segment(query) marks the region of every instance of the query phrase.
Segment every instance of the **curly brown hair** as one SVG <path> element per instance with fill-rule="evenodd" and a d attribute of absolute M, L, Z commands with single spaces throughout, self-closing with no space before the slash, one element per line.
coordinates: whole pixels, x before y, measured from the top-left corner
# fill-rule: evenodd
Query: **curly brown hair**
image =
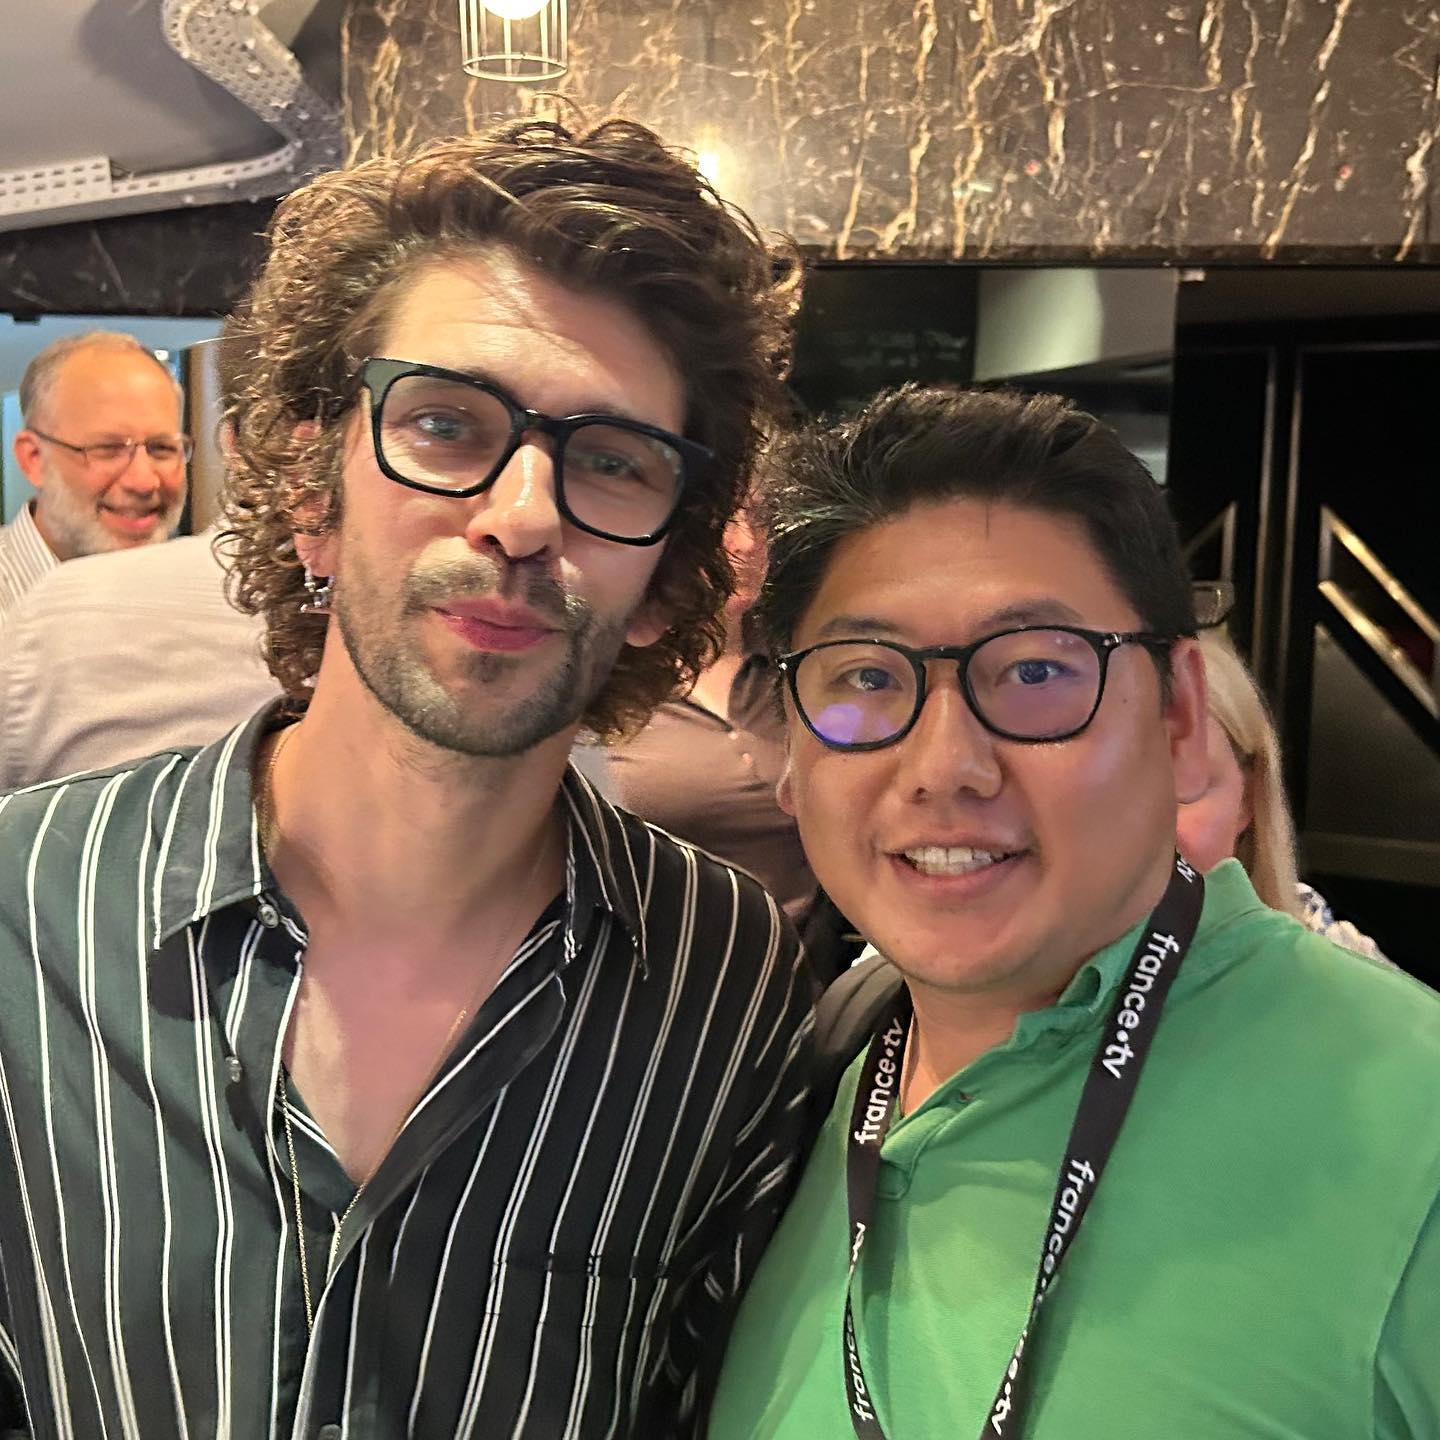
<path fill-rule="evenodd" d="M 723 640 L 721 612 L 735 582 L 721 536 L 746 487 L 763 433 L 784 411 L 783 383 L 802 270 L 788 240 L 767 246 L 748 217 L 720 199 L 690 161 L 637 123 L 613 119 L 576 133 L 552 122 L 510 121 L 477 136 L 442 140 L 403 158 L 383 157 L 321 176 L 282 201 L 270 226 L 270 257 L 228 331 L 254 357 L 226 398 L 234 433 L 222 542 L 232 561 L 232 595 L 241 609 L 265 617 L 267 663 L 293 705 L 303 709 L 318 669 L 327 621 L 300 609 L 307 599 L 293 535 L 327 533 L 340 521 L 342 420 L 360 401 L 356 370 L 371 355 L 409 282 L 432 263 L 503 249 L 568 285 L 627 304 L 679 368 L 686 387 L 686 435 L 713 449 L 717 462 L 687 497 L 651 583 L 650 594 L 670 620 L 666 634 L 651 647 L 626 647 L 583 722 L 601 738 L 615 738 L 642 726 L 655 707 L 714 660 Z"/>

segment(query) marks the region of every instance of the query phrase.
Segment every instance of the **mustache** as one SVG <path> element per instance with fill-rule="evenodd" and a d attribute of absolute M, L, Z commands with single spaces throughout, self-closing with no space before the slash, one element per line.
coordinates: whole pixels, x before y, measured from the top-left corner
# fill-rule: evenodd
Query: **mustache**
<path fill-rule="evenodd" d="M 478 553 L 432 564 L 412 571 L 403 582 L 402 595 L 406 612 L 419 612 L 456 600 L 477 600 L 497 596 L 512 602 L 519 601 L 544 619 L 567 629 L 578 629 L 588 617 L 589 607 L 580 597 L 567 593 L 558 581 L 532 561 L 508 562 Z"/>
<path fill-rule="evenodd" d="M 94 499 L 95 508 L 104 507 L 127 513 L 158 513 L 169 519 L 177 519 L 186 502 L 188 488 L 182 486 L 171 498 L 166 499 L 158 489 L 150 500 L 136 502 L 132 495 L 127 501 L 124 487 L 116 484 L 109 487 Z"/>

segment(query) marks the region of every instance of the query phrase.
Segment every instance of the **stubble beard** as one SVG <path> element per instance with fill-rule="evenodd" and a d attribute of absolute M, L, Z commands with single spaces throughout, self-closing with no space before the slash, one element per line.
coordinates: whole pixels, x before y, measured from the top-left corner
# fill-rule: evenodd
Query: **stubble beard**
<path fill-rule="evenodd" d="M 443 750 L 473 758 L 513 758 L 576 724 L 603 688 L 625 643 L 631 616 L 601 619 L 581 597 L 561 594 L 553 581 L 536 579 L 527 587 L 526 602 L 552 622 L 563 639 L 564 656 L 549 672 L 536 675 L 531 693 L 509 701 L 498 694 L 487 703 L 484 691 L 497 690 L 526 666 L 539 670 L 534 656 L 476 652 L 466 657 L 459 694 L 450 692 L 434 675 L 411 631 L 435 600 L 495 593 L 493 582 L 480 588 L 473 583 L 477 563 L 495 569 L 488 561 L 467 561 L 406 579 L 402 606 L 394 617 L 372 615 L 362 599 L 384 593 L 351 559 L 346 568 L 351 584 L 337 582 L 333 606 L 340 634 L 358 677 L 374 698 L 414 736 Z M 465 590 L 448 578 L 453 575 L 473 581 Z"/>

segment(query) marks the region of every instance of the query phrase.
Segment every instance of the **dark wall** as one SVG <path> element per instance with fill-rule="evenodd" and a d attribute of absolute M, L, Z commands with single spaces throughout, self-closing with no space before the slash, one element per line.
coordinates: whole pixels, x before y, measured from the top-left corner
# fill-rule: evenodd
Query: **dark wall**
<path fill-rule="evenodd" d="M 566 98 L 597 114 L 615 106 L 715 160 L 720 189 L 766 223 L 833 257 L 1439 260 L 1432 175 L 1440 113 L 1434 81 L 1440 54 L 1440 25 L 1432 6 L 1377 0 L 1168 0 L 1162 3 L 894 0 L 671 0 L 580 0 L 572 4 L 571 73 L 558 84 Z M 351 0 L 345 24 L 346 120 L 353 154 L 387 153 L 418 139 L 475 127 L 498 113 L 557 113 L 556 102 L 528 88 L 471 80 L 461 72 L 455 0 Z"/>
<path fill-rule="evenodd" d="M 1206 577 L 1227 570 L 1238 594 L 1231 634 L 1248 655 L 1277 714 L 1292 805 L 1299 825 L 1302 872 L 1330 898 L 1337 912 L 1376 937 L 1387 954 L 1432 984 L 1440 984 L 1432 921 L 1440 894 L 1440 722 L 1385 657 L 1403 653 L 1421 677 L 1437 675 L 1435 641 L 1395 597 L 1396 585 L 1430 615 L 1440 614 L 1440 574 L 1433 555 L 1440 528 L 1440 487 L 1435 486 L 1434 399 L 1440 383 L 1440 314 L 1423 314 L 1424 295 L 1417 294 L 1417 313 L 1320 320 L 1304 315 L 1178 329 L 1168 486 L 1184 536 L 1196 536 L 1227 512 L 1233 519 L 1228 568 L 1212 543 L 1196 564 Z M 1385 572 L 1384 584 L 1339 546 L 1321 547 L 1322 517 L 1329 509 L 1352 529 Z M 1271 276 L 1250 276 L 1257 293 Z"/>
<path fill-rule="evenodd" d="M 858 406 L 879 389 L 908 382 L 965 384 L 972 379 L 977 311 L 977 271 L 968 268 L 945 266 L 857 266 L 815 265 L 807 277 L 802 308 L 797 318 L 791 388 L 799 404 L 808 411 L 828 411 Z"/>
<path fill-rule="evenodd" d="M 275 203 L 262 201 L 112 218 L 0 234 L 0 312 L 26 317 L 47 314 L 214 316 L 226 314 L 244 292 L 265 257 L 264 231 Z"/>

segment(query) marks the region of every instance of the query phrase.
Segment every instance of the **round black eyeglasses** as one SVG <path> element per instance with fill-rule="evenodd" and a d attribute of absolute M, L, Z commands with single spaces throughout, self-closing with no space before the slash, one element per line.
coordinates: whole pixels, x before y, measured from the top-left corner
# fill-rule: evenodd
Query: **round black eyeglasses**
<path fill-rule="evenodd" d="M 552 442 L 556 506 L 563 517 L 587 533 L 622 544 L 651 545 L 662 539 L 674 521 L 687 485 L 704 473 L 715 457 L 709 448 L 646 423 L 604 413 L 555 417 L 522 406 L 500 387 L 467 374 L 421 363 L 378 357 L 367 360 L 357 374 L 369 394 L 373 445 L 380 470 L 396 483 L 428 493 L 467 499 L 490 488 L 530 432 L 540 432 Z"/>
<path fill-rule="evenodd" d="M 917 723 L 927 697 L 927 664 L 939 660 L 957 662 L 960 689 L 970 710 L 988 731 L 1005 739 L 1033 743 L 1067 740 L 1085 730 L 1099 709 L 1112 652 L 1124 644 L 1137 644 L 1163 654 L 1181 637 L 1147 632 L 1104 632 L 1069 626 L 1025 626 L 996 633 L 964 646 L 939 646 L 917 649 L 890 640 L 837 638 L 783 656 L 776 662 L 786 677 L 797 712 L 809 731 L 828 748 L 844 751 L 876 750 L 900 742 Z"/>

